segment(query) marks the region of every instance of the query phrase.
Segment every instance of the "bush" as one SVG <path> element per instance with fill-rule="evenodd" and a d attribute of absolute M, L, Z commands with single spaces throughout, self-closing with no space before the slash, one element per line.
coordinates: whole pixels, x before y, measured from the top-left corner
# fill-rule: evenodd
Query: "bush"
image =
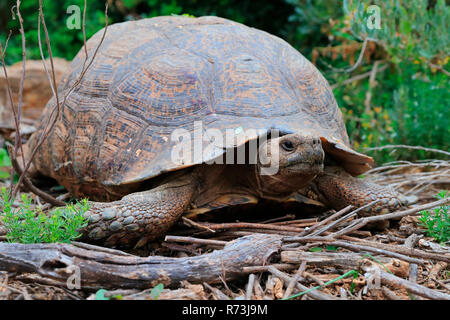
<path fill-rule="evenodd" d="M 64 208 L 57 208 L 50 212 L 48 216 L 38 209 L 31 209 L 31 200 L 26 194 L 22 194 L 22 201 L 19 207 L 14 207 L 6 188 L 2 188 L 1 193 L 0 204 L 2 211 L 0 214 L 0 219 L 8 232 L 6 236 L 9 242 L 30 243 L 47 243 L 60 242 L 67 243 L 80 237 L 81 235 L 78 230 L 87 225 L 87 219 L 83 215 L 89 208 L 88 201 L 85 199 L 75 204 L 69 204 Z"/>
<path fill-rule="evenodd" d="M 366 148 L 390 144 L 420 145 L 447 150 L 450 136 L 448 125 L 450 114 L 448 103 L 450 97 L 448 72 L 444 71 L 449 61 L 448 53 L 449 49 L 448 21 L 450 21 L 450 9 L 443 0 L 433 1 L 424 0 L 408 1 L 385 0 L 381 1 L 343 1 L 343 5 L 336 1 L 326 0 L 311 1 L 289 0 L 291 4 L 296 4 L 296 12 L 290 20 L 305 23 L 303 38 L 327 39 L 313 49 L 308 57 L 316 63 L 330 83 L 337 83 L 334 93 L 343 112 L 350 138 L 355 148 L 363 152 Z M 394 153 L 388 151 L 375 153 L 376 161 L 381 162 L 399 159 L 410 160 L 429 158 L 430 154 L 420 151 L 401 150 Z M 370 87 L 368 78 L 344 85 L 338 85 L 349 78 L 373 70 L 373 60 L 380 60 L 389 67 L 376 74 L 376 81 Z M 336 70 L 354 65 L 361 49 L 361 42 L 366 38 L 377 39 L 376 44 L 370 41 L 364 54 L 363 64 L 350 74 Z M 370 15 L 367 9 L 370 3 L 380 7 L 381 29 L 368 29 L 367 24 Z M 371 98 L 367 100 L 367 91 L 371 91 Z M 298 48 L 303 52 L 302 45 L 297 43 Z M 314 34 L 319 30 L 321 35 Z M 433 158 L 440 154 L 432 154 Z M 328 24 L 324 25 L 326 17 Z"/>
<path fill-rule="evenodd" d="M 434 209 L 434 213 L 431 213 L 427 210 L 421 212 L 421 217 L 419 217 L 420 225 L 427 228 L 427 232 L 428 236 L 432 237 L 439 242 L 444 243 L 450 240 L 450 214 L 449 212 L 450 206 L 446 205 Z M 443 190 L 435 197 L 438 199 L 443 199 L 447 198 L 447 190 Z"/>

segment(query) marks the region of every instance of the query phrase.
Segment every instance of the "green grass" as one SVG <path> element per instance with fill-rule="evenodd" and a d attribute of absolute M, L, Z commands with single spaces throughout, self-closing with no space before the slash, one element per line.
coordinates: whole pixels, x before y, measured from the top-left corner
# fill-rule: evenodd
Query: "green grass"
<path fill-rule="evenodd" d="M 31 207 L 31 198 L 24 194 L 22 196 L 22 204 L 18 207 L 14 207 L 12 201 L 6 188 L 1 188 L 0 205 L 2 209 L 0 213 L 0 220 L 8 232 L 6 236 L 8 242 L 15 242 L 28 244 L 33 243 L 52 243 L 56 242 L 63 243 L 67 243 L 80 237 L 81 235 L 78 230 L 87 225 L 87 218 L 84 217 L 84 213 L 90 208 L 86 198 L 74 204 L 67 204 L 65 208 L 57 208 L 53 210 L 47 215 L 42 212 L 40 208 L 36 209 Z"/>
<path fill-rule="evenodd" d="M 419 224 L 427 229 L 427 235 L 434 238 L 437 242 L 444 243 L 450 240 L 450 217 L 448 211 L 450 206 L 444 205 L 437 208 L 435 208 L 433 213 L 427 210 L 420 212 L 421 216 L 419 218 Z M 439 199 L 443 199 L 448 197 L 448 190 L 443 190 L 435 197 Z"/>

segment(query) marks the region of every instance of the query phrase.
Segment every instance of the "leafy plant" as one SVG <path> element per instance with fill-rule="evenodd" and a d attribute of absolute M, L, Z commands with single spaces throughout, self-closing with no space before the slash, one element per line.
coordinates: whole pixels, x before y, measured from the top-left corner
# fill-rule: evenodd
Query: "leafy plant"
<path fill-rule="evenodd" d="M 2 148 L 0 150 L 0 168 L 5 167 L 10 167 L 11 165 L 11 161 L 6 150 Z M 0 170 L 0 179 L 2 179 L 9 178 L 10 174 L 9 172 L 2 170 Z"/>
<path fill-rule="evenodd" d="M 427 209 L 419 213 L 422 215 L 418 218 L 420 225 L 427 228 L 427 234 L 432 237 L 437 241 L 442 243 L 447 242 L 450 238 L 450 224 L 449 205 L 444 205 L 434 209 L 434 213 L 430 213 Z M 439 199 L 443 199 L 447 198 L 447 190 L 442 190 L 436 197 Z"/>
<path fill-rule="evenodd" d="M 8 232 L 6 236 L 9 242 L 30 243 L 49 243 L 58 242 L 67 243 L 80 237 L 81 235 L 78 230 L 87 225 L 87 218 L 84 217 L 84 213 L 90 208 L 86 198 L 74 204 L 67 204 L 65 208 L 56 208 L 46 216 L 40 209 L 31 208 L 31 199 L 26 194 L 22 194 L 22 204 L 18 207 L 14 207 L 12 201 L 6 188 L 2 188 L 1 192 L 0 205 L 2 208 L 0 215 L 0 219 Z"/>

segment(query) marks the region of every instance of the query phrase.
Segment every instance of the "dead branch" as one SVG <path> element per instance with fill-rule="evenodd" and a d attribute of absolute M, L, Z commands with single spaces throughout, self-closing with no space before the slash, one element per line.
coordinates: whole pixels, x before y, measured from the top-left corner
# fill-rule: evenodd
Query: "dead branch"
<path fill-rule="evenodd" d="M 56 105 L 50 114 L 47 122 L 42 131 L 37 143 L 32 151 L 20 177 L 14 190 L 11 196 L 14 198 L 23 180 L 26 173 L 30 166 L 35 155 L 47 136 L 55 125 L 58 118 L 61 106 L 65 104 L 67 98 L 70 94 L 79 84 L 83 78 L 86 72 L 92 64 L 105 38 L 108 26 L 108 3 L 105 4 L 105 24 L 104 31 L 91 59 L 87 65 L 83 64 L 85 68 L 81 70 L 80 75 L 69 89 L 65 93 L 61 104 L 60 102 L 58 93 L 56 89 L 56 79 L 50 40 L 45 21 L 42 4 L 42 0 L 39 0 L 39 26 L 41 22 L 45 33 L 47 47 L 51 64 L 52 78 L 50 85 L 53 86 L 53 92 L 55 93 Z M 85 25 L 83 20 L 83 29 L 85 29 Z M 85 42 L 83 46 L 87 46 Z M 87 59 L 86 55 L 85 59 Z"/>
<path fill-rule="evenodd" d="M 255 282 L 255 274 L 251 273 L 249 276 L 248 285 L 247 283 L 246 290 L 246 300 L 251 300 L 252 295 Z"/>
<path fill-rule="evenodd" d="M 212 240 L 206 239 L 202 239 L 190 237 L 186 237 L 176 236 L 167 235 L 164 240 L 167 242 L 178 242 L 195 244 L 208 245 L 219 247 L 224 247 L 227 243 L 226 241 Z"/>
<path fill-rule="evenodd" d="M 292 264 L 284 264 L 276 263 L 278 264 L 264 265 L 259 266 L 243 267 L 241 271 L 247 274 L 252 273 L 267 272 L 269 267 L 272 266 L 278 269 L 279 270 L 290 270 L 295 269 L 296 266 Z"/>
<path fill-rule="evenodd" d="M 313 290 L 308 292 L 305 294 L 314 299 L 321 300 L 337 300 L 337 298 L 331 295 L 326 294 L 317 290 Z M 284 283 L 289 283 L 292 281 L 292 277 L 291 277 L 272 266 L 270 266 L 268 270 L 271 273 L 275 276 L 276 276 L 284 280 Z M 297 282 L 296 284 L 296 288 L 302 291 L 310 290 L 309 289 L 309 288 Z"/>
<path fill-rule="evenodd" d="M 366 255 L 360 253 L 340 252 L 307 252 L 299 250 L 293 251 L 295 250 L 281 251 L 281 262 L 286 263 L 297 264 L 295 263 L 305 262 L 309 265 L 318 266 L 338 266 L 342 268 L 354 269 L 358 269 L 362 263 L 367 257 Z M 385 263 L 389 263 L 392 259 L 382 257 L 378 257 L 381 262 Z"/>
<path fill-rule="evenodd" d="M 340 86 L 349 84 L 355 81 L 358 81 L 366 78 L 371 76 L 372 72 L 372 70 L 355 76 L 345 80 L 339 83 L 334 83 L 336 84 L 331 85 L 331 89 L 334 89 Z M 381 72 L 388 68 L 389 65 L 387 64 L 384 65 L 378 68 L 377 72 Z"/>
<path fill-rule="evenodd" d="M 281 226 L 272 224 L 250 223 L 244 222 L 238 222 L 236 223 L 201 223 L 202 226 L 205 226 L 213 230 L 218 230 L 241 229 L 245 228 L 254 229 L 258 229 L 267 230 L 280 231 L 295 232 L 299 233 L 305 230 L 300 228 L 285 226 Z"/>
<path fill-rule="evenodd" d="M 379 150 L 388 149 L 396 149 L 401 148 L 419 150 L 423 150 L 423 151 L 439 153 L 449 156 L 450 156 L 450 152 L 445 151 L 437 149 L 432 148 L 428 148 L 420 146 L 399 145 L 383 145 L 385 146 L 367 148 L 364 150 L 369 151 Z"/>
<path fill-rule="evenodd" d="M 357 69 L 360 65 L 362 62 L 367 45 L 367 44 L 369 41 L 378 42 L 378 40 L 377 39 L 366 37 L 368 38 L 365 38 L 359 55 L 357 60 L 354 65 L 346 69 L 341 69 L 332 67 L 333 71 L 339 72 L 343 72 L 350 73 Z"/>
<path fill-rule="evenodd" d="M 359 245 L 347 242 L 341 241 L 330 242 L 329 245 L 339 246 L 350 250 L 357 251 L 367 251 L 392 257 L 397 258 L 401 260 L 420 265 L 424 265 L 425 263 L 424 261 L 414 258 L 412 258 L 402 253 L 398 253 L 399 251 L 403 251 L 403 248 L 397 248 L 394 246 L 392 246 L 395 251 L 391 251 L 386 248 L 383 249 L 379 248 L 381 245 L 377 245 L 377 247 L 373 246 L 369 246 Z M 437 257 L 440 259 L 449 260 L 450 257 Z M 407 249 L 410 255 L 412 255 L 411 253 L 415 249 Z"/>
<path fill-rule="evenodd" d="M 386 287 L 382 287 L 381 289 L 384 295 L 390 300 L 404 300 L 393 292 L 393 291 Z"/>
<path fill-rule="evenodd" d="M 333 220 L 350 211 L 353 207 L 350 205 L 331 215 L 325 219 L 299 234 L 299 236 L 305 236 L 309 234 L 317 229 L 321 226 Z"/>
<path fill-rule="evenodd" d="M 367 273 L 372 274 L 374 278 L 379 277 L 382 284 L 388 285 L 393 287 L 406 289 L 410 293 L 430 299 L 437 300 L 450 300 L 450 295 L 434 290 L 430 289 L 426 287 L 409 281 L 396 276 L 392 274 L 386 272 L 375 265 L 371 265 L 370 267 L 363 267 L 363 270 Z"/>
<path fill-rule="evenodd" d="M 0 269 L 22 273 L 34 272 L 41 276 L 51 279 L 64 286 L 73 272 L 73 268 L 79 268 L 81 275 L 81 286 L 86 289 L 115 288 L 132 288 L 137 289 L 154 287 L 157 283 L 162 283 L 166 286 L 173 286 L 184 280 L 194 283 L 210 282 L 211 283 L 218 282 L 225 269 L 227 280 L 233 279 L 244 274 L 242 268 L 248 266 L 264 265 L 270 256 L 278 251 L 281 246 L 280 236 L 254 235 L 253 236 L 243 237 L 229 243 L 223 249 L 199 256 L 182 258 L 169 258 L 158 256 L 151 256 L 144 258 L 133 256 L 126 256 L 122 254 L 105 253 L 103 248 L 96 250 L 94 245 L 91 249 L 80 248 L 69 244 L 34 244 L 0 243 Z"/>
<path fill-rule="evenodd" d="M 306 261 L 302 261 L 302 262 L 296 273 L 289 283 L 287 287 L 283 298 L 285 299 L 291 296 L 293 290 L 297 282 L 301 281 L 301 280 L 303 273 L 306 269 Z"/>
<path fill-rule="evenodd" d="M 340 218 L 319 230 L 311 234 L 311 236 L 317 236 L 326 231 L 336 226 L 337 226 L 346 220 L 347 220 L 356 216 L 358 212 L 372 206 L 381 201 L 382 200 L 378 199 L 376 200 L 371 202 L 359 208 Z M 332 236 L 327 236 L 330 237 Z"/>
<path fill-rule="evenodd" d="M 419 206 L 406 210 L 398 212 L 387 214 L 368 217 L 360 218 L 355 220 L 352 224 L 341 230 L 329 236 L 331 237 L 336 238 L 361 228 L 370 222 L 381 221 L 392 219 L 398 219 L 410 215 L 414 214 L 421 211 L 434 208 L 439 206 L 444 205 L 450 202 L 450 198 L 447 198 Z"/>
<path fill-rule="evenodd" d="M 367 91 L 366 92 L 364 104 L 365 108 L 365 113 L 369 113 L 371 104 L 372 92 L 373 88 L 377 85 L 375 80 L 378 69 L 378 65 L 383 61 L 379 60 L 377 62 L 376 60 L 371 71 L 369 79 L 369 87 Z"/>

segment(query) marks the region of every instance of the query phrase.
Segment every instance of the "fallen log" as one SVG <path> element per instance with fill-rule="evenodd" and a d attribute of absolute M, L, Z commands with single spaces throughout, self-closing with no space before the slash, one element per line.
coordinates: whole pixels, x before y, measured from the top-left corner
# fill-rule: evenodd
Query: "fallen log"
<path fill-rule="evenodd" d="M 32 272 L 44 277 L 51 279 L 64 286 L 72 280 L 78 269 L 80 285 L 82 289 L 129 289 L 142 289 L 151 288 L 160 283 L 166 287 L 177 286 L 183 279 L 192 283 L 215 283 L 220 281 L 219 276 L 229 281 L 245 274 L 242 267 L 265 265 L 271 255 L 279 251 L 281 247 L 281 237 L 274 235 L 256 235 L 245 236 L 230 242 L 221 250 L 217 250 L 203 255 L 192 257 L 175 258 L 158 256 L 140 257 L 129 255 L 125 255 L 120 251 L 109 249 L 107 253 L 102 247 L 91 246 L 81 247 L 70 244 L 34 244 L 0 243 L 0 270 L 19 273 Z"/>

